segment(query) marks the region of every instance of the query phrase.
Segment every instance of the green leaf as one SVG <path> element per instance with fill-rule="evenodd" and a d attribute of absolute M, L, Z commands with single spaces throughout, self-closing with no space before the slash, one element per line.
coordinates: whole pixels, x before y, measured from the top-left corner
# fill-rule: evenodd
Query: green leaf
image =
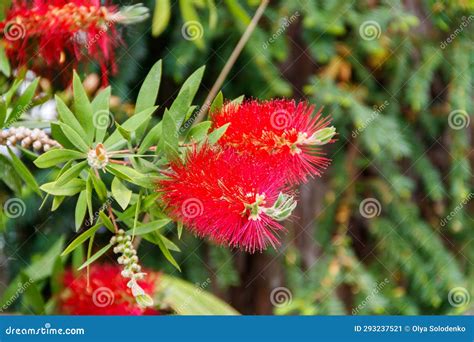
<path fill-rule="evenodd" d="M 161 136 L 162 132 L 162 122 L 160 122 L 154 126 L 147 134 L 143 140 L 138 150 L 138 154 L 142 154 L 146 153 L 151 146 L 158 144 L 158 142 Z"/>
<path fill-rule="evenodd" d="M 203 26 L 200 24 L 198 15 L 196 10 L 194 7 L 194 2 L 186 0 L 180 0 L 179 2 L 182 15 L 184 21 L 183 30 L 184 31 L 183 35 L 189 36 L 189 40 L 192 40 L 197 47 L 202 50 L 204 49 L 205 45 L 203 37 L 204 32 Z"/>
<path fill-rule="evenodd" d="M 4 48 L 3 44 L 0 44 L 0 72 L 2 72 L 6 77 L 10 77 L 11 71 L 11 69 L 9 61 Z M 0 10 L 2 6 L 3 5 L 0 5 Z M 3 20 L 4 19 L 0 19 L 1 20 Z M 170 0 L 166 0 L 168 1 Z"/>
<path fill-rule="evenodd" d="M 158 230 L 164 227 L 169 223 L 172 221 L 169 219 L 159 219 L 161 220 L 156 220 L 148 223 L 137 226 L 134 231 L 133 229 L 126 232 L 126 235 L 144 235 Z"/>
<path fill-rule="evenodd" d="M 107 245 L 97 252 L 84 263 L 80 266 L 78 270 L 80 271 L 94 262 L 98 259 L 109 250 L 112 246 L 112 244 L 109 244 Z"/>
<path fill-rule="evenodd" d="M 61 121 L 62 122 L 67 124 L 81 136 L 85 137 L 87 135 L 86 134 L 83 128 L 75 116 L 68 107 L 59 96 L 56 95 L 55 97 L 57 112 L 58 110 L 58 115 Z"/>
<path fill-rule="evenodd" d="M 92 102 L 93 116 L 93 121 L 96 129 L 95 136 L 95 142 L 103 142 L 108 128 L 112 123 L 112 117 L 110 114 L 109 108 L 111 92 L 111 87 L 109 86 L 103 90 L 96 96 Z"/>
<path fill-rule="evenodd" d="M 210 285 L 206 282 L 204 282 L 198 287 L 181 279 L 164 274 L 162 274 L 158 283 L 158 292 L 161 296 L 159 302 L 169 305 L 178 315 L 240 315 L 237 311 L 221 300 L 209 293 L 205 291 L 205 287 Z"/>
<path fill-rule="evenodd" d="M 151 107 L 139 113 L 134 115 L 125 121 L 121 126 L 124 129 L 130 132 L 133 132 L 145 122 L 150 119 L 151 116 L 158 107 L 154 106 L 156 107 Z M 119 131 L 115 129 L 114 133 L 105 140 L 104 145 L 108 151 L 112 151 L 117 148 L 122 144 L 126 142 L 122 137 Z"/>
<path fill-rule="evenodd" d="M 100 217 L 102 222 L 108 230 L 115 234 L 115 228 L 112 221 L 111 220 L 102 210 L 100 213 L 99 211 L 99 217 Z"/>
<path fill-rule="evenodd" d="M 90 148 L 89 146 L 81 136 L 73 129 L 68 125 L 61 122 L 57 123 L 59 124 L 66 138 L 80 151 L 87 153 Z"/>
<path fill-rule="evenodd" d="M 138 113 L 142 111 L 155 105 L 159 90 L 161 80 L 162 68 L 162 61 L 160 60 L 154 64 L 144 81 L 139 92 L 137 100 L 135 109 L 135 113 Z M 137 128 L 136 133 L 137 137 L 140 141 L 143 136 L 147 126 L 147 122 Z"/>
<path fill-rule="evenodd" d="M 113 181 L 112 182 L 111 189 L 113 197 L 114 197 L 123 210 L 125 210 L 130 202 L 131 197 L 132 195 L 132 191 L 130 190 L 124 185 L 120 181 L 117 177 L 114 177 Z"/>
<path fill-rule="evenodd" d="M 82 191 L 85 187 L 85 181 L 81 179 L 74 179 L 69 182 L 63 185 L 59 186 L 54 182 L 47 183 L 42 185 L 40 189 L 52 195 L 57 196 L 71 196 L 76 194 Z"/>
<path fill-rule="evenodd" d="M 81 245 L 96 233 L 96 231 L 102 226 L 98 224 L 97 224 L 86 231 L 80 235 L 70 243 L 67 247 L 61 254 L 61 256 L 65 256 L 72 252 L 74 250 L 79 246 Z"/>
<path fill-rule="evenodd" d="M 66 149 L 74 149 L 75 147 L 67 138 L 66 136 L 59 125 L 59 123 L 51 122 L 50 124 L 52 137 Z"/>
<path fill-rule="evenodd" d="M 180 271 L 181 271 L 180 267 L 161 238 L 161 235 L 157 234 L 150 234 L 148 235 L 144 235 L 144 238 L 149 241 L 157 245 L 160 249 L 165 257 L 174 267 Z"/>
<path fill-rule="evenodd" d="M 57 210 L 64 200 L 66 198 L 63 196 L 54 196 L 52 206 L 51 211 L 54 211 L 53 212 Z"/>
<path fill-rule="evenodd" d="M 93 186 L 100 200 L 104 202 L 107 197 L 107 189 L 101 178 L 96 175 L 91 168 L 89 178 L 92 180 Z"/>
<path fill-rule="evenodd" d="M 36 181 L 34 177 L 28 169 L 21 161 L 12 150 L 8 146 L 8 152 L 11 158 L 11 163 L 13 167 L 18 174 L 21 178 L 30 188 L 41 196 L 41 192 Z"/>
<path fill-rule="evenodd" d="M 25 272 L 33 281 L 38 281 L 48 277 L 51 275 L 57 257 L 59 257 L 64 245 L 64 238 L 62 235 L 50 248 L 46 253 L 40 254 L 39 258 L 35 259 L 30 264 L 26 269 Z"/>
<path fill-rule="evenodd" d="M 78 197 L 75 210 L 75 225 L 76 233 L 80 228 L 81 226 L 85 216 L 87 209 L 86 191 L 84 190 L 83 190 Z"/>
<path fill-rule="evenodd" d="M 181 252 L 180 248 L 174 243 L 162 234 L 160 234 L 157 232 L 161 239 L 164 243 L 166 247 L 170 250 L 177 252 Z"/>
<path fill-rule="evenodd" d="M 228 123 L 224 125 L 215 130 L 208 135 L 208 140 L 210 144 L 215 144 L 225 133 L 230 124 L 231 123 Z"/>
<path fill-rule="evenodd" d="M 92 106 L 89 100 L 85 90 L 79 77 L 74 70 L 73 81 L 74 107 L 75 113 L 78 119 L 86 134 L 85 138 L 87 143 L 91 144 L 93 140 L 95 128 L 93 122 L 93 115 Z"/>
<path fill-rule="evenodd" d="M 87 165 L 87 161 L 85 160 L 72 166 L 59 177 L 57 178 L 56 182 L 58 186 L 65 184 L 74 178 L 76 178 Z"/>
<path fill-rule="evenodd" d="M 191 128 L 186 137 L 186 141 L 191 141 L 198 142 L 202 140 L 206 137 L 209 130 L 212 124 L 213 123 L 209 121 L 205 121 L 198 124 Z"/>
<path fill-rule="evenodd" d="M 37 284 L 31 281 L 29 277 L 24 273 L 22 273 L 21 276 L 23 292 L 23 305 L 31 309 L 34 314 L 39 315 L 44 314 L 45 306 L 45 302 L 42 296 Z"/>
<path fill-rule="evenodd" d="M 220 91 L 214 99 L 210 107 L 209 112 L 211 114 L 212 114 L 217 111 L 218 111 L 222 108 L 224 99 L 223 97 L 223 93 Z"/>
<path fill-rule="evenodd" d="M 140 186 L 148 188 L 153 188 L 154 186 L 152 182 L 151 183 L 151 178 L 141 173 L 130 167 L 118 164 L 110 164 L 106 166 L 106 170 L 121 179 Z"/>
<path fill-rule="evenodd" d="M 177 221 L 177 228 L 178 234 L 178 238 L 181 239 L 182 234 L 184 225 L 183 224 L 180 220 L 178 223 Z"/>
<path fill-rule="evenodd" d="M 151 69 L 144 81 L 142 85 L 136 102 L 135 113 L 141 112 L 149 108 L 154 106 L 158 95 L 161 80 L 162 68 L 162 62 L 160 59 Z"/>
<path fill-rule="evenodd" d="M 7 125 L 12 123 L 18 121 L 21 116 L 27 112 L 33 107 L 31 103 L 36 91 L 39 82 L 39 78 L 36 78 L 27 88 L 13 106 L 13 109 L 9 116 L 7 120 Z"/>
<path fill-rule="evenodd" d="M 7 113 L 7 108 L 6 104 L 2 101 L 0 99 L 0 128 L 3 128 L 5 125 L 6 124 L 5 121 Z"/>
<path fill-rule="evenodd" d="M 152 36 L 155 37 L 159 36 L 166 28 L 169 22 L 171 14 L 171 7 L 170 0 L 157 0 L 156 3 L 152 23 Z"/>
<path fill-rule="evenodd" d="M 74 160 L 86 158 L 86 154 L 78 151 L 66 149 L 52 149 L 41 155 L 34 161 L 35 165 L 40 168 L 47 168 L 63 163 Z"/>

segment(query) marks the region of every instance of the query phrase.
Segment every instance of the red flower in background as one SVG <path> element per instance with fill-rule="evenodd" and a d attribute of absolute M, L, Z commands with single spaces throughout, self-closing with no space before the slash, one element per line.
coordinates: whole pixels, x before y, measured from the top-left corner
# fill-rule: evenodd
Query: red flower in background
<path fill-rule="evenodd" d="M 89 285 L 87 278 L 87 272 L 85 271 L 76 274 L 71 270 L 67 270 L 64 275 L 63 280 L 64 289 L 59 296 L 59 309 L 61 313 L 73 315 L 135 315 L 158 314 L 157 311 L 140 307 L 133 296 L 131 291 L 127 286 L 127 279 L 121 276 L 122 269 L 119 265 L 105 264 L 92 264 L 90 268 Z M 138 283 L 146 293 L 153 295 L 159 275 L 156 273 L 150 272 L 144 280 L 139 280 Z"/>
<path fill-rule="evenodd" d="M 308 176 L 319 175 L 329 165 L 329 159 L 322 156 L 319 146 L 331 142 L 336 130 L 329 126 L 330 120 L 321 116 L 321 110 L 313 117 L 314 107 L 304 102 L 298 103 L 292 100 L 275 100 L 260 102 L 253 100 L 238 104 L 227 103 L 221 110 L 210 114 L 214 123 L 214 128 L 218 128 L 230 122 L 230 126 L 220 140 L 220 145 L 232 147 L 241 153 L 253 155 L 259 163 L 263 163 L 274 172 L 282 173 L 291 185 L 302 181 L 306 181 Z"/>
<path fill-rule="evenodd" d="M 113 73 L 117 70 L 114 54 L 114 48 L 121 40 L 116 28 L 117 23 L 131 23 L 141 20 L 147 16 L 142 7 L 132 6 L 122 12 L 115 6 L 101 6 L 100 0 L 54 0 L 50 1 L 42 0 L 14 0 L 11 8 L 8 12 L 4 21 L 0 23 L 0 34 L 4 41 L 6 51 L 12 64 L 16 67 L 24 65 L 41 75 L 57 77 L 62 71 L 65 79 L 70 79 L 71 69 L 77 67 L 78 62 L 85 60 L 99 63 L 102 73 L 104 85 L 108 83 L 109 70 Z"/>
<path fill-rule="evenodd" d="M 186 162 L 176 161 L 170 165 L 171 170 L 165 173 L 166 178 L 159 182 L 158 189 L 162 194 L 162 198 L 168 206 L 171 215 L 181 221 L 195 233 L 200 236 L 206 236 L 217 243 L 244 249 L 250 252 L 265 249 L 269 244 L 274 247 L 278 244 L 277 233 L 284 229 L 277 221 L 285 219 L 295 207 L 296 203 L 291 196 L 281 194 L 285 189 L 285 180 L 277 174 L 269 171 L 265 166 L 249 156 L 239 154 L 229 149 L 205 145 L 200 148 L 195 148 L 187 153 Z"/>

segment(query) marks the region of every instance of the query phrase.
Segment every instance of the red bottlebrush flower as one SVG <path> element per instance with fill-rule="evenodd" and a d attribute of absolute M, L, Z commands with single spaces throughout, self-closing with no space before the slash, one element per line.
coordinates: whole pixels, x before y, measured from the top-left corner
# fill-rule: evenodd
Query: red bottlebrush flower
<path fill-rule="evenodd" d="M 61 313 L 73 315 L 145 315 L 153 313 L 153 309 L 140 307 L 133 296 L 131 290 L 127 286 L 127 279 L 121 276 L 122 269 L 119 265 L 105 264 L 95 264 L 90 267 L 89 285 L 87 279 L 87 271 L 75 274 L 72 270 L 67 270 L 64 275 L 63 280 L 64 289 L 59 296 L 59 309 Z M 157 273 L 149 272 L 144 280 L 139 280 L 138 283 L 143 289 L 147 293 L 151 295 L 155 292 L 156 282 L 159 276 Z"/>
<path fill-rule="evenodd" d="M 298 103 L 292 100 L 275 100 L 260 102 L 253 100 L 238 104 L 227 103 L 218 111 L 211 114 L 214 124 L 214 128 L 218 128 L 228 123 L 231 123 L 225 134 L 220 140 L 220 144 L 231 147 L 242 153 L 254 155 L 259 163 L 264 163 L 275 172 L 281 172 L 291 185 L 306 180 L 309 175 L 320 175 L 322 171 L 329 163 L 329 159 L 323 157 L 318 147 L 332 141 L 335 131 L 334 127 L 328 127 L 331 120 L 321 117 L 321 110 L 313 117 L 314 107 L 304 102 Z"/>
<path fill-rule="evenodd" d="M 51 1 L 39 0 L 14 0 L 11 8 L 8 12 L 4 21 L 0 23 L 0 36 L 3 40 L 7 54 L 12 64 L 16 67 L 25 65 L 32 70 L 41 75 L 50 76 L 56 76 L 62 72 L 69 78 L 71 73 L 71 69 L 76 67 L 79 62 L 85 59 L 99 62 L 103 77 L 103 83 L 107 84 L 107 79 L 110 69 L 113 74 L 116 70 L 114 48 L 121 39 L 116 30 L 116 23 L 129 23 L 141 20 L 147 16 L 141 7 L 131 6 L 120 12 L 117 6 L 102 6 L 100 0 L 55 0 Z"/>
<path fill-rule="evenodd" d="M 158 189 L 162 194 L 162 198 L 167 205 L 171 216 L 181 221 L 195 233 L 200 236 L 205 236 L 218 243 L 241 248 L 251 252 L 264 249 L 269 245 L 276 246 L 279 242 L 276 234 L 284 229 L 277 221 L 283 220 L 289 216 L 296 205 L 293 197 L 285 195 L 280 191 L 285 190 L 284 179 L 269 171 L 261 164 L 249 156 L 240 155 L 230 149 L 223 149 L 219 147 L 205 145 L 200 148 L 195 148 L 188 153 L 185 162 L 175 161 L 170 166 L 171 170 L 164 174 L 168 177 L 159 182 Z"/>

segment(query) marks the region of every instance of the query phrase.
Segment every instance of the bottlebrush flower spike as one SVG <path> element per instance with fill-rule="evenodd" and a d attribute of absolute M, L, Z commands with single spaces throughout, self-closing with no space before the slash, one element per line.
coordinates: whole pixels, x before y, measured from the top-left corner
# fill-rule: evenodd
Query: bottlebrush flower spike
<path fill-rule="evenodd" d="M 64 274 L 63 281 L 64 289 L 59 296 L 59 309 L 62 314 L 83 315 L 134 315 L 155 314 L 159 313 L 155 310 L 139 306 L 136 302 L 131 289 L 127 287 L 127 279 L 123 278 L 121 274 L 122 270 L 120 266 L 109 264 L 93 264 L 90 267 L 89 284 L 87 278 L 87 272 L 83 272 L 75 274 L 72 270 L 67 270 Z M 146 278 L 137 282 L 143 290 L 151 295 L 155 292 L 156 282 L 160 276 L 157 273 L 149 272 Z"/>
<path fill-rule="evenodd" d="M 57 77 L 61 73 L 69 79 L 71 69 L 76 67 L 79 62 L 85 59 L 98 62 L 102 71 L 103 83 L 107 85 L 108 81 L 109 68 L 113 74 L 116 70 L 114 48 L 121 40 L 116 28 L 117 23 L 129 24 L 143 20 L 148 16 L 148 10 L 140 5 L 131 6 L 120 9 L 115 6 L 102 6 L 100 0 L 54 0 L 50 1 L 42 0 L 14 0 L 11 8 L 8 12 L 4 21 L 0 22 L 0 34 L 10 61 L 16 67 L 25 65 L 40 75 Z"/>
<path fill-rule="evenodd" d="M 288 180 L 290 184 L 295 184 L 301 181 L 306 181 L 308 176 L 320 175 L 323 169 L 327 167 L 330 160 L 322 156 L 319 146 L 332 142 L 335 134 L 335 127 L 329 127 L 330 119 L 321 117 L 321 110 L 313 117 L 314 107 L 304 102 L 297 103 L 292 100 L 275 100 L 259 102 L 254 99 L 240 104 L 228 103 L 219 110 L 211 114 L 215 129 L 229 123 L 231 123 L 224 135 L 219 141 L 221 145 L 231 147 L 242 153 L 254 155 L 260 163 L 264 163 L 275 172 L 281 172 Z"/>
<path fill-rule="evenodd" d="M 158 189 L 162 194 L 162 198 L 167 205 L 171 216 L 182 222 L 195 233 L 202 237 L 207 237 L 220 244 L 244 249 L 251 252 L 264 250 L 268 245 L 275 246 L 279 244 L 276 234 L 284 229 L 277 221 L 286 219 L 297 204 L 292 196 L 283 193 L 286 189 L 284 179 L 273 173 L 268 171 L 266 167 L 249 156 L 240 155 L 234 151 L 214 146 L 205 145 L 200 148 L 195 148 L 188 153 L 185 162 L 176 161 L 171 164 L 170 171 L 166 172 L 167 177 L 159 182 Z"/>

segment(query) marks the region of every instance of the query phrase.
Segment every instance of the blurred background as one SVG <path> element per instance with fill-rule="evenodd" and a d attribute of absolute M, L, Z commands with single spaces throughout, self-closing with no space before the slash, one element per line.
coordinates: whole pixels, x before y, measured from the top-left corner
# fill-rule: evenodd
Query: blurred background
<path fill-rule="evenodd" d="M 185 231 L 180 241 L 174 232 L 168 236 L 183 252 L 174 255 L 182 270 L 175 270 L 152 245 L 142 244 L 139 253 L 145 266 L 200 284 L 243 314 L 313 314 L 317 315 L 354 314 L 472 314 L 474 306 L 474 239 L 473 128 L 472 119 L 474 96 L 474 0 L 411 0 L 397 1 L 297 0 L 293 1 L 271 1 L 258 25 L 223 85 L 224 97 L 230 99 L 243 95 L 249 98 L 267 99 L 275 97 L 286 97 L 309 101 L 324 108 L 323 113 L 332 116 L 339 139 L 326 150 L 333 163 L 321 178 L 311 180 L 299 189 L 299 204 L 293 218 L 284 225 L 288 230 L 280 249 L 252 255 L 215 246 Z M 123 29 L 124 47 L 117 49 L 118 72 L 110 82 L 122 116 L 126 116 L 149 69 L 159 59 L 163 59 L 163 78 L 159 97 L 157 119 L 172 102 L 183 81 L 201 65 L 207 66 L 196 103 L 202 103 L 258 7 L 259 0 L 159 0 L 145 2 L 153 14 L 146 22 Z M 74 200 L 51 213 L 32 192 L 23 196 L 28 213 L 14 220 L 3 219 L 0 228 L 0 297 L 19 270 L 49 250 L 59 235 L 74 236 Z M 0 184 L 0 197 L 4 202 L 16 184 Z M 38 180 L 47 176 L 32 166 Z"/>

